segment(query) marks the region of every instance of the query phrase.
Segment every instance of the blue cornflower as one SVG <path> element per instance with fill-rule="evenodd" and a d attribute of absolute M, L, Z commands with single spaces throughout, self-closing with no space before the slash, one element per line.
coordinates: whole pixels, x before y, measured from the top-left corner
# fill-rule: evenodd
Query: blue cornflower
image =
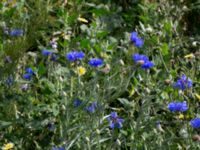
<path fill-rule="evenodd" d="M 136 47 L 141 48 L 144 44 L 144 40 L 140 38 L 138 38 L 135 43 L 134 43 Z"/>
<path fill-rule="evenodd" d="M 149 61 L 149 59 L 146 55 L 134 54 L 132 57 L 135 63 L 139 63 L 143 64 L 148 61 Z"/>
<path fill-rule="evenodd" d="M 132 57 L 135 63 L 142 65 L 141 66 L 141 68 L 145 69 L 149 69 L 153 67 L 154 65 L 154 63 L 150 61 L 149 62 L 149 58 L 147 56 L 138 54 L 134 54 Z"/>
<path fill-rule="evenodd" d="M 44 49 L 43 51 L 42 49 L 42 55 L 45 56 L 49 56 L 53 54 L 53 52 L 49 50 Z"/>
<path fill-rule="evenodd" d="M 141 48 L 144 44 L 144 40 L 142 38 L 138 37 L 138 33 L 136 32 L 132 32 L 130 38 L 130 39 L 134 44 L 136 47 Z"/>
<path fill-rule="evenodd" d="M 83 59 L 85 56 L 84 52 L 80 51 L 81 52 L 77 52 L 76 57 L 78 59 Z"/>
<path fill-rule="evenodd" d="M 148 61 L 144 63 L 141 67 L 141 68 L 145 69 L 149 69 L 153 67 L 154 65 L 155 64 L 150 61 Z"/>
<path fill-rule="evenodd" d="M 35 74 L 34 73 L 32 69 L 30 68 L 26 68 L 26 73 L 30 74 L 31 75 Z"/>
<path fill-rule="evenodd" d="M 191 79 L 186 77 L 186 75 L 182 75 L 181 78 L 180 77 L 174 85 L 173 84 L 174 88 L 177 88 L 181 90 L 185 90 L 187 88 L 191 88 L 193 83 Z"/>
<path fill-rule="evenodd" d="M 23 78 L 27 80 L 30 80 L 32 76 L 31 74 L 27 73 L 23 75 Z"/>
<path fill-rule="evenodd" d="M 83 59 L 85 55 L 84 52 L 80 51 L 81 52 L 76 51 L 72 51 L 68 53 L 67 52 L 66 57 L 67 59 L 72 62 L 75 61 Z"/>
<path fill-rule="evenodd" d="M 66 149 L 62 147 L 58 148 L 54 147 L 50 150 L 64 150 Z"/>
<path fill-rule="evenodd" d="M 190 125 L 194 128 L 200 128 L 200 118 L 194 118 L 196 119 L 192 119 L 190 122 Z"/>
<path fill-rule="evenodd" d="M 168 109 L 172 112 L 184 112 L 188 110 L 188 107 L 186 101 L 182 102 L 172 102 L 168 104 Z"/>
<path fill-rule="evenodd" d="M 94 102 L 87 107 L 86 108 L 87 111 L 91 113 L 94 113 L 97 107 L 97 102 Z"/>
<path fill-rule="evenodd" d="M 82 103 L 82 101 L 78 99 L 75 99 L 73 105 L 74 103 L 74 107 L 79 107 Z"/>
<path fill-rule="evenodd" d="M 132 32 L 130 38 L 131 41 L 135 43 L 138 38 L 138 33 L 136 32 Z"/>
<path fill-rule="evenodd" d="M 89 65 L 94 67 L 98 67 L 102 65 L 103 65 L 103 60 L 98 58 L 94 58 L 90 59 L 90 61 L 88 63 Z"/>
<path fill-rule="evenodd" d="M 23 36 L 24 32 L 22 29 L 14 29 L 10 31 L 9 35 L 15 37 L 19 36 Z"/>
<path fill-rule="evenodd" d="M 26 68 L 25 72 L 26 70 L 26 72 L 23 76 L 24 79 L 29 80 L 31 79 L 32 75 L 34 75 L 34 73 L 32 69 L 30 68 Z"/>
<path fill-rule="evenodd" d="M 58 56 L 52 51 L 44 49 L 43 51 L 42 49 L 42 55 L 48 57 L 50 56 L 50 60 L 55 61 L 58 59 Z"/>
<path fill-rule="evenodd" d="M 124 119 L 119 118 L 117 114 L 117 112 L 111 112 L 111 113 L 108 118 L 108 120 L 110 123 L 110 125 L 109 125 L 111 129 L 118 128 L 122 128 L 122 124 L 124 121 Z"/>

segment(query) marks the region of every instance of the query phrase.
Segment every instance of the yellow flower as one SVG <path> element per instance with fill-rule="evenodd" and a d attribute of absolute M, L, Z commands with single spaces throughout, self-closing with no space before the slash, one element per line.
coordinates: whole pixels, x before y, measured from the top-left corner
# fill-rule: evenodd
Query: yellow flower
<path fill-rule="evenodd" d="M 81 66 L 77 68 L 77 74 L 80 76 L 84 75 L 86 73 L 86 69 L 83 67 Z"/>
<path fill-rule="evenodd" d="M 89 23 L 87 22 L 89 21 L 84 18 L 80 17 L 79 16 L 78 21 L 85 23 Z"/>
<path fill-rule="evenodd" d="M 195 95 L 200 102 L 200 95 L 196 93 L 195 94 Z"/>
<path fill-rule="evenodd" d="M 12 143 L 7 143 L 7 145 L 6 143 L 2 149 L 3 150 L 9 150 L 13 148 L 14 146 L 14 144 Z"/>
<path fill-rule="evenodd" d="M 191 52 L 191 54 L 185 55 L 184 58 L 188 59 L 186 58 L 190 59 L 195 57 L 194 56 Z"/>
<path fill-rule="evenodd" d="M 184 115 L 182 114 L 181 114 L 177 117 L 180 119 L 184 119 Z"/>

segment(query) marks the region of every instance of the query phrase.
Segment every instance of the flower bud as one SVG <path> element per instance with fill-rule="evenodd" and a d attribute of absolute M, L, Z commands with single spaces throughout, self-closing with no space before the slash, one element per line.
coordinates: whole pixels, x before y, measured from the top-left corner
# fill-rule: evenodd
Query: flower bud
<path fill-rule="evenodd" d="M 192 44 L 192 46 L 196 47 L 197 46 L 197 42 L 195 41 L 193 41 Z"/>
<path fill-rule="evenodd" d="M 95 87 L 100 88 L 100 85 L 98 84 L 95 85 L 97 86 Z"/>
<path fill-rule="evenodd" d="M 110 66 L 111 65 L 107 64 L 106 65 L 101 71 L 105 73 L 109 73 L 110 71 Z"/>
<path fill-rule="evenodd" d="M 67 93 L 63 91 L 63 95 L 66 96 L 67 96 Z"/>
<path fill-rule="evenodd" d="M 193 141 L 197 141 L 200 142 L 200 136 L 199 135 L 195 135 L 192 137 Z"/>
<path fill-rule="evenodd" d="M 149 94 L 150 93 L 150 89 L 149 88 L 145 88 L 146 92 Z"/>
<path fill-rule="evenodd" d="M 121 58 L 119 61 L 122 66 L 124 66 L 124 62 Z"/>
<path fill-rule="evenodd" d="M 171 80 L 169 79 L 167 79 L 164 81 L 166 85 L 169 85 L 171 82 Z"/>
<path fill-rule="evenodd" d="M 65 105 L 62 105 L 61 108 L 64 112 L 66 109 Z"/>
<path fill-rule="evenodd" d="M 86 141 L 89 142 L 90 142 L 90 141 L 89 137 L 85 137 Z"/>
<path fill-rule="evenodd" d="M 184 10 L 182 11 L 186 11 L 189 10 L 187 6 L 184 5 L 182 9 Z"/>
<path fill-rule="evenodd" d="M 98 129 L 96 129 L 96 133 L 99 134 L 100 134 L 100 130 Z"/>
<path fill-rule="evenodd" d="M 59 78 L 62 83 L 63 81 L 63 77 L 60 76 Z"/>
<path fill-rule="evenodd" d="M 117 145 L 121 146 L 121 142 L 118 138 L 116 141 Z"/>

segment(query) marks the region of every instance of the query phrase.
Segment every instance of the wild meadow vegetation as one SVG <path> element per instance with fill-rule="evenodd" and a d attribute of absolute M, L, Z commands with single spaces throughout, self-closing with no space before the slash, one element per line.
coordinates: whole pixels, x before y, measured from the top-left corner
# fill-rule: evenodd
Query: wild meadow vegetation
<path fill-rule="evenodd" d="M 20 0 L 1 0 L 0 5 L 0 86 L 0 147 L 4 150 L 103 150 L 179 150 L 193 150 L 200 149 L 200 35 L 200 0 L 163 0 L 159 1 L 153 0 Z"/>

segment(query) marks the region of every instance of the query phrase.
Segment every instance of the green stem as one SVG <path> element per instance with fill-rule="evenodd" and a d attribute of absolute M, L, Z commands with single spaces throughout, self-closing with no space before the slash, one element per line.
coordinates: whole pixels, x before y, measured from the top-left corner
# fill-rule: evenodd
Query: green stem
<path fill-rule="evenodd" d="M 74 80 L 72 75 L 71 79 L 70 88 L 70 95 L 71 99 L 73 96 L 73 92 L 74 84 L 73 80 Z"/>
<path fill-rule="evenodd" d="M 161 51 L 159 50 L 160 57 L 163 64 L 167 73 L 169 73 L 169 69 L 168 69 L 166 64 L 163 58 Z"/>

